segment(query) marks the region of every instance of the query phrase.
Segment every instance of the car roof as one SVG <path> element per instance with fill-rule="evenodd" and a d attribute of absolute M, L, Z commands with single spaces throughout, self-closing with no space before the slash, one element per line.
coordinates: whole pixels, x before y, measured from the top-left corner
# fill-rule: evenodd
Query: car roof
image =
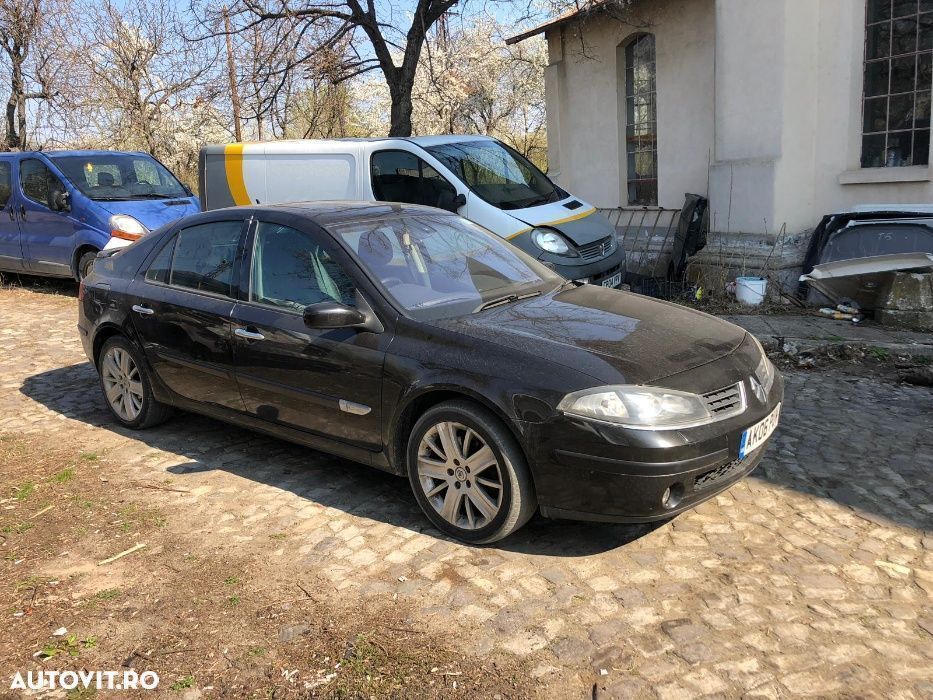
<path fill-rule="evenodd" d="M 391 217 L 403 215 L 413 215 L 456 216 L 450 212 L 432 207 L 410 204 L 367 201 L 331 200 L 329 201 L 312 201 L 237 207 L 247 210 L 252 214 L 259 214 L 263 212 L 284 212 L 303 217 L 325 228 L 330 225 L 360 221 L 380 217 Z M 214 211 L 226 211 L 222 209 Z"/>
<path fill-rule="evenodd" d="M 50 157 L 68 157 L 75 156 L 79 157 L 96 156 L 121 155 L 142 155 L 147 156 L 150 154 L 139 151 L 98 150 L 44 150 L 40 151 L 25 151 L 14 154 L 12 153 L 5 155 L 14 155 L 31 156 L 37 154 L 41 154 Z"/>

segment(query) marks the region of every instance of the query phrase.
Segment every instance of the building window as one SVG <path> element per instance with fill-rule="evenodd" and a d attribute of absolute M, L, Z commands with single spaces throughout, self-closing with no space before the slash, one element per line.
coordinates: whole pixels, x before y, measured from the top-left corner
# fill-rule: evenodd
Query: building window
<path fill-rule="evenodd" d="M 867 0 L 863 111 L 862 168 L 928 165 L 930 140 L 931 89 L 933 82 L 933 0 Z"/>
<path fill-rule="evenodd" d="M 658 175 L 655 38 L 650 34 L 644 34 L 631 41 L 625 48 L 627 180 L 629 204 L 656 206 L 658 202 Z"/>

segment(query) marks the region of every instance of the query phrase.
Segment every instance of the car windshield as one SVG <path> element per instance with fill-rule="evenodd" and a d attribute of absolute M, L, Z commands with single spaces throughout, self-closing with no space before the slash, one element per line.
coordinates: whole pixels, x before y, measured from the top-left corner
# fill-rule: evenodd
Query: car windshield
<path fill-rule="evenodd" d="M 94 200 L 104 201 L 146 199 L 164 199 L 190 196 L 184 187 L 167 169 L 152 157 L 144 154 L 106 153 L 98 155 L 64 156 L 51 156 L 52 160 L 62 171 L 72 184 L 86 196 Z"/>
<path fill-rule="evenodd" d="M 484 200 L 501 209 L 510 210 L 530 207 L 557 201 L 569 195 L 551 182 L 535 165 L 512 149 L 496 141 L 490 140 L 478 140 L 432 146 L 426 149 L 464 182 L 471 191 Z"/>
<path fill-rule="evenodd" d="M 362 265 L 380 282 L 390 296 L 413 317 L 424 320 L 457 316 L 475 312 L 490 303 L 508 303 L 516 297 L 547 292 L 566 281 L 549 269 L 488 231 L 459 217 L 426 213 L 410 213 L 353 222 L 330 227 L 332 233 L 342 239 L 357 255 Z"/>

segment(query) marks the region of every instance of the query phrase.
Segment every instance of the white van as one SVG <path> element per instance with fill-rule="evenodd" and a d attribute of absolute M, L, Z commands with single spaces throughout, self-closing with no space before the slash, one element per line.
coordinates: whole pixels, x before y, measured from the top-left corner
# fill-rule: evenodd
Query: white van
<path fill-rule="evenodd" d="M 200 152 L 199 169 L 201 202 L 205 210 L 245 204 L 266 204 L 321 200 L 369 200 L 420 204 L 454 211 L 505 238 L 543 262 L 550 263 L 562 276 L 615 288 L 623 282 L 625 254 L 609 221 L 590 205 L 564 191 L 524 157 L 506 145 L 491 137 L 445 135 L 406 138 L 299 140 L 205 146 Z"/>

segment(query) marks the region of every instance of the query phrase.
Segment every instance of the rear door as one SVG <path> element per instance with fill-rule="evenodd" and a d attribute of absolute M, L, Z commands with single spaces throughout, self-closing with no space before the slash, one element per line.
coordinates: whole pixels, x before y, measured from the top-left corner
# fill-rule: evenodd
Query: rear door
<path fill-rule="evenodd" d="M 0 269 L 14 272 L 24 270 L 25 266 L 19 226 L 17 219 L 16 204 L 16 198 L 14 194 L 14 169 L 16 161 L 14 157 L 0 157 Z"/>
<path fill-rule="evenodd" d="M 67 191 L 64 182 L 42 160 L 32 157 L 24 157 L 19 162 L 19 201 L 16 207 L 24 256 L 30 271 L 45 274 L 70 276 L 72 272 L 72 261 L 74 246 L 75 223 L 68 213 L 54 210 L 55 193 Z"/>
<path fill-rule="evenodd" d="M 262 419 L 294 427 L 371 450 L 381 449 L 381 385 L 387 335 L 351 328 L 320 330 L 306 327 L 302 318 L 305 306 L 333 300 L 352 306 L 356 305 L 357 280 L 351 275 L 355 268 L 325 233 L 298 222 L 286 226 L 260 214 L 249 240 L 242 275 L 244 291 L 233 313 L 237 378 L 247 411 Z"/>
<path fill-rule="evenodd" d="M 133 322 L 153 370 L 168 388 L 185 399 L 235 410 L 243 410 L 243 404 L 234 377 L 231 318 L 236 292 L 235 279 L 245 215 L 234 218 L 189 226 L 172 235 L 153 258 L 146 271 L 135 280 L 131 289 Z"/>

